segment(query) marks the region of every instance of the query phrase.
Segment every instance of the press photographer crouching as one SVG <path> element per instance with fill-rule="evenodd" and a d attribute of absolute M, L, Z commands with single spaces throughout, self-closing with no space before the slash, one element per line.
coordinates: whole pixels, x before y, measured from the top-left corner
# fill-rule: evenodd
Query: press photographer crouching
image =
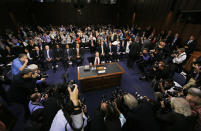
<path fill-rule="evenodd" d="M 193 86 L 194 87 L 200 87 L 201 85 L 201 65 L 198 63 L 196 62 L 192 64 L 192 69 L 188 77 L 189 77 L 189 78 L 188 82 L 184 85 L 184 89 L 187 90 L 191 87 Z"/>
<path fill-rule="evenodd" d="M 14 103 L 18 103 L 23 105 L 27 115 L 28 113 L 29 115 L 28 105 L 27 107 L 28 103 L 29 99 L 28 99 L 31 94 L 32 94 L 36 84 L 32 76 L 33 74 L 32 70 L 28 69 L 24 69 L 20 74 L 18 78 L 13 80 L 11 83 L 11 86 L 8 92 L 8 98 L 9 102 Z"/>
<path fill-rule="evenodd" d="M 31 70 L 32 70 L 33 74 L 32 77 L 36 82 L 36 87 L 39 92 L 43 91 L 41 90 L 47 87 L 47 83 L 45 81 L 48 76 L 46 73 L 41 72 L 36 64 L 32 64 L 27 67 L 27 68 Z"/>
<path fill-rule="evenodd" d="M 154 65 L 152 65 L 151 69 L 150 69 L 145 73 L 144 74 L 141 78 L 140 76 L 140 80 L 154 79 L 153 80 L 153 82 L 157 81 L 161 79 L 165 79 L 170 78 L 173 76 L 174 72 L 171 72 L 168 65 L 166 65 L 164 61 L 158 61 L 160 62 L 155 62 Z"/>
<path fill-rule="evenodd" d="M 195 127 L 195 131 L 200 131 L 201 129 L 201 90 L 197 88 L 191 88 L 187 90 L 189 91 L 188 92 L 186 98 L 186 99 L 190 104 L 192 111 L 193 115 L 196 116 L 197 119 Z"/>
<path fill-rule="evenodd" d="M 132 95 L 128 93 L 129 94 L 125 94 L 122 98 L 122 104 L 125 108 L 124 113 L 126 120 L 126 122 L 123 128 L 123 131 L 136 131 L 134 130 L 141 131 L 159 131 L 158 125 L 155 118 L 154 113 L 152 109 L 152 104 L 146 100 L 144 99 L 143 101 L 141 98 L 137 99 Z"/>
<path fill-rule="evenodd" d="M 161 130 L 166 131 L 194 131 L 194 128 L 195 118 L 192 114 L 192 112 L 189 103 L 184 98 L 178 97 L 172 97 L 168 100 L 170 100 L 170 107 L 172 110 L 168 112 L 164 112 L 163 109 L 167 107 L 166 106 L 164 103 L 164 101 L 161 101 L 161 107 L 157 112 L 157 118 L 160 124 L 160 126 Z"/>
<path fill-rule="evenodd" d="M 44 108 L 43 103 L 42 102 L 46 99 L 48 99 L 48 95 L 46 94 L 43 96 L 42 97 L 40 93 L 35 93 L 30 96 L 29 107 L 30 112 L 32 115 L 32 112 L 36 111 L 38 109 Z"/>
<path fill-rule="evenodd" d="M 119 110 L 116 103 L 112 101 L 107 101 L 103 100 L 103 102 L 101 104 L 100 109 L 95 112 L 94 117 L 92 120 L 91 126 L 91 130 L 94 131 L 104 131 L 102 130 L 111 131 L 121 131 L 124 124 L 125 124 L 126 120 L 124 116 Z"/>
<path fill-rule="evenodd" d="M 84 110 L 82 110 L 80 100 L 79 102 L 78 96 L 78 92 L 79 94 L 78 88 L 76 84 L 74 84 L 73 88 L 68 87 L 69 99 L 67 97 L 66 101 L 63 106 L 62 109 L 59 110 L 55 116 L 52 122 L 50 129 L 50 131 L 66 131 L 64 130 L 71 131 L 84 131 L 85 126 L 86 128 L 88 118 L 86 116 L 84 112 L 85 108 Z"/>

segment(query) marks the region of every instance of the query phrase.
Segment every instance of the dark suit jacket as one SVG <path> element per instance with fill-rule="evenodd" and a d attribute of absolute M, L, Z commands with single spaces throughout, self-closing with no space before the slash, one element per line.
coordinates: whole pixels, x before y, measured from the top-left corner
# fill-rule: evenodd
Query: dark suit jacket
<path fill-rule="evenodd" d="M 73 49 L 71 48 L 69 48 L 69 53 L 67 53 L 67 49 L 65 48 L 63 52 L 63 58 L 66 59 L 69 57 L 73 57 L 74 56 L 73 53 Z"/>
<path fill-rule="evenodd" d="M 130 58 L 131 57 L 135 57 L 139 54 L 140 50 L 140 43 L 131 43 L 133 44 L 129 45 L 130 52 L 129 53 Z"/>
<path fill-rule="evenodd" d="M 62 49 L 60 48 L 56 49 L 58 48 L 55 48 L 54 53 L 54 57 L 57 58 L 61 58 L 63 54 Z"/>
<path fill-rule="evenodd" d="M 99 53 L 100 55 L 102 52 L 102 50 L 100 44 L 97 48 L 97 50 Z M 105 45 L 103 47 L 105 55 L 107 52 L 107 50 Z"/>
<path fill-rule="evenodd" d="M 165 114 L 161 114 L 160 110 L 158 113 L 157 111 L 157 117 L 160 123 L 161 130 L 166 131 L 194 131 L 194 123 L 195 121 L 193 117 L 192 116 L 186 117 L 184 115 L 173 112 L 170 112 Z"/>
<path fill-rule="evenodd" d="M 98 47 L 97 46 L 97 43 L 93 40 L 94 48 Z M 89 47 L 92 48 L 91 44 L 91 40 L 89 40 Z"/>
<path fill-rule="evenodd" d="M 188 46 L 187 50 L 186 48 L 186 53 L 189 54 L 191 54 L 194 50 L 196 45 L 196 41 L 194 39 L 193 41 L 189 43 L 187 42 L 189 41 L 185 42 L 184 46 Z"/>
<path fill-rule="evenodd" d="M 111 51 L 114 55 L 115 52 L 115 49 L 113 45 L 111 47 Z M 106 49 L 106 53 L 109 54 L 110 50 L 110 49 L 109 45 Z"/>
<path fill-rule="evenodd" d="M 43 54 L 42 51 L 39 50 L 39 54 L 36 53 L 38 52 L 34 50 L 32 53 L 33 57 L 34 60 L 38 60 L 43 58 Z"/>
<path fill-rule="evenodd" d="M 155 118 L 154 114 L 152 110 L 152 105 L 150 103 L 144 102 L 134 109 L 132 110 L 130 110 L 126 113 L 125 114 L 126 122 L 124 126 L 123 127 L 123 131 L 159 131 L 157 122 Z"/>
<path fill-rule="evenodd" d="M 79 54 L 82 59 L 83 57 L 83 55 L 84 53 L 82 48 L 79 48 Z M 76 59 L 77 55 L 77 49 L 75 48 L 73 52 L 75 52 L 73 54 Z"/>
<path fill-rule="evenodd" d="M 50 48 L 49 50 L 49 57 L 53 59 L 54 57 L 53 52 Z M 48 58 L 47 54 L 47 50 L 44 50 L 43 55 L 44 53 L 44 58 L 47 59 Z"/>

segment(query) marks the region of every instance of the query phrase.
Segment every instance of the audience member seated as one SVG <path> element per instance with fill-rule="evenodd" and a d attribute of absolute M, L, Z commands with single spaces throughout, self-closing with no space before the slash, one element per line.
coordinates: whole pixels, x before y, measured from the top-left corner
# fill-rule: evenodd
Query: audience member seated
<path fill-rule="evenodd" d="M 84 54 L 82 53 L 84 53 L 82 47 L 81 49 L 79 44 L 76 44 L 76 48 L 74 50 L 74 54 L 75 64 L 78 66 L 82 65 L 84 55 L 83 57 Z"/>
<path fill-rule="evenodd" d="M 50 65 L 50 62 L 53 69 L 55 63 L 54 62 L 54 55 L 52 49 L 51 50 L 47 44 L 45 47 L 45 49 L 43 53 L 45 61 L 44 60 L 46 68 L 47 69 L 49 69 Z"/>

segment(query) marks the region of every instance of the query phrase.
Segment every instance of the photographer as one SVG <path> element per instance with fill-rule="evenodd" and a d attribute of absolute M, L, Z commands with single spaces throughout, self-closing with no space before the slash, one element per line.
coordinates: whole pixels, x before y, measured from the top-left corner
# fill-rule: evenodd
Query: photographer
<path fill-rule="evenodd" d="M 196 131 L 200 131 L 201 129 L 201 90 L 197 88 L 190 88 L 188 91 L 186 98 L 186 99 L 190 104 L 192 111 L 193 115 L 196 116 L 197 116 L 197 120 L 195 126 Z"/>
<path fill-rule="evenodd" d="M 172 54 L 173 59 L 172 60 L 173 65 L 172 63 L 171 67 L 175 73 L 175 70 L 177 72 L 181 72 L 182 70 L 182 66 L 184 63 L 187 57 L 186 52 L 185 54 L 185 49 L 184 48 L 180 48 L 176 50 L 178 51 Z"/>
<path fill-rule="evenodd" d="M 165 95 L 174 94 L 177 96 L 177 93 L 181 92 L 183 89 L 181 85 L 180 85 L 176 82 L 171 79 L 166 79 L 164 80 L 160 80 L 156 86 L 154 87 L 153 87 L 155 92 L 160 92 Z"/>
<path fill-rule="evenodd" d="M 32 115 L 32 112 L 36 111 L 38 109 L 44 108 L 43 103 L 42 105 L 42 101 L 48 98 L 48 97 L 47 93 L 45 96 L 41 96 L 41 94 L 39 93 L 35 93 L 30 96 L 29 107 L 30 112 Z"/>
<path fill-rule="evenodd" d="M 94 117 L 94 119 L 92 119 L 91 128 L 91 130 L 100 131 L 106 130 L 107 131 L 121 131 L 124 124 L 125 124 L 126 120 L 124 116 L 119 110 L 115 102 L 111 102 L 107 101 L 108 102 L 102 102 L 101 105 L 100 110 L 96 111 Z"/>
<path fill-rule="evenodd" d="M 62 109 L 59 110 L 53 120 L 51 126 L 50 131 L 66 131 L 64 130 L 70 131 L 74 131 L 72 130 L 79 131 L 83 131 L 87 124 L 87 118 L 83 112 L 82 111 L 78 97 L 78 88 L 76 84 L 74 85 L 75 87 L 73 91 L 70 87 L 68 87 L 68 91 L 70 96 L 70 100 L 66 102 Z"/>
<path fill-rule="evenodd" d="M 185 84 L 183 88 L 187 90 L 188 89 L 192 86 L 200 86 L 201 84 L 201 68 L 200 64 L 196 63 L 193 63 L 192 66 L 193 67 L 191 72 L 189 76 L 190 77 L 189 81 Z"/>
<path fill-rule="evenodd" d="M 145 101 L 139 103 L 134 96 L 128 93 L 128 94 L 123 95 L 123 103 L 122 103 L 127 109 L 127 111 L 125 113 L 125 117 L 127 121 L 126 122 L 123 128 L 124 131 L 159 131 L 157 123 L 154 117 L 154 114 L 152 110 L 152 105 L 149 103 Z"/>
<path fill-rule="evenodd" d="M 35 87 L 35 82 L 33 80 L 32 75 L 32 73 L 33 75 L 32 70 L 28 69 L 24 69 L 20 74 L 19 78 L 12 81 L 11 86 L 8 92 L 8 97 L 9 101 L 15 103 L 15 102 L 23 105 L 27 114 L 29 114 L 28 107 L 27 108 L 28 102 L 28 97 L 32 94 L 33 90 Z"/>
<path fill-rule="evenodd" d="M 148 51 L 148 49 L 144 48 L 141 53 L 140 56 L 142 57 L 135 63 L 137 63 L 139 68 L 143 75 L 145 73 L 145 69 L 148 65 L 150 61 L 150 55 Z"/>
<path fill-rule="evenodd" d="M 161 130 L 166 131 L 194 131 L 194 117 L 192 116 L 192 112 L 189 104 L 184 98 L 176 97 L 171 97 L 170 99 L 170 103 L 172 111 L 171 111 L 167 113 L 162 112 L 162 109 L 166 108 L 164 102 L 165 101 L 161 101 L 161 109 L 157 111 L 157 118 L 160 124 L 160 126 Z"/>
<path fill-rule="evenodd" d="M 149 78 L 154 79 L 152 82 L 154 82 L 151 84 L 155 84 L 154 83 L 159 81 L 157 80 L 163 79 L 172 78 L 172 77 L 174 73 L 175 72 L 172 72 L 169 70 L 169 66 L 164 63 L 166 62 L 160 61 L 159 62 L 155 62 L 155 63 L 149 71 L 145 73 L 144 74 L 141 78 L 140 76 L 140 80 L 145 80 Z"/>

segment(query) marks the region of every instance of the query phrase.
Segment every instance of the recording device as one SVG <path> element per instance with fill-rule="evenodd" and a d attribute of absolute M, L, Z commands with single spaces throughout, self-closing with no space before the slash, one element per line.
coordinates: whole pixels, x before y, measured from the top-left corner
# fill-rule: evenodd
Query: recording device
<path fill-rule="evenodd" d="M 153 66 L 153 68 L 154 68 L 158 69 L 159 67 L 159 63 L 160 62 L 156 61 Z"/>

